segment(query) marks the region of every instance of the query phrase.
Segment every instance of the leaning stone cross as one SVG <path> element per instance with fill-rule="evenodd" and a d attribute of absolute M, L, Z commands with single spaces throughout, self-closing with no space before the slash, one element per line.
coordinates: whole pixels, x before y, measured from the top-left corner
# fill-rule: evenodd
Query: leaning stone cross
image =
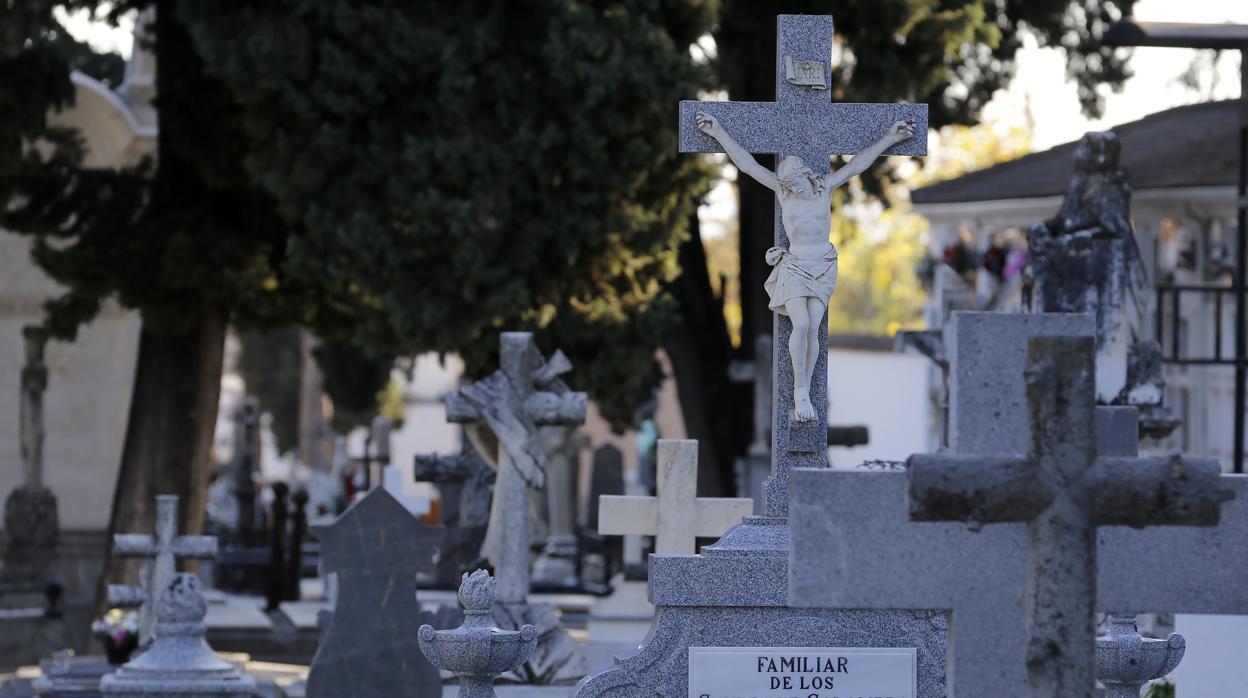
<path fill-rule="evenodd" d="M 501 604 L 524 604 L 528 597 L 530 576 L 530 533 L 528 488 L 541 489 L 545 483 L 545 454 L 537 427 L 544 425 L 578 425 L 584 422 L 587 406 L 586 393 L 571 391 L 558 376 L 571 369 L 571 362 L 558 350 L 547 362 L 534 344 L 531 333 L 509 332 L 501 335 L 500 370 L 446 397 L 447 421 L 467 424 L 466 434 L 478 445 L 478 452 L 488 460 L 496 454 L 497 477 L 484 549 L 494 566 L 497 580 L 497 601 Z M 498 443 L 494 448 L 484 442 L 492 436 Z M 488 433 L 480 428 L 481 422 L 488 428 Z"/>
<path fill-rule="evenodd" d="M 662 555 L 693 555 L 697 537 L 720 537 L 730 528 L 738 524 L 753 512 L 753 500 L 748 498 L 696 498 L 698 441 L 694 440 L 659 439 L 657 453 L 657 497 L 604 495 L 599 498 L 600 503 L 598 529 L 600 534 L 609 535 L 631 534 L 655 536 L 655 553 Z"/>
<path fill-rule="evenodd" d="M 116 605 L 129 605 L 128 601 L 142 599 L 140 615 L 140 644 L 146 644 L 151 638 L 155 621 L 156 603 L 160 593 L 176 575 L 176 558 L 213 559 L 217 554 L 217 538 L 212 536 L 177 535 L 178 509 L 178 497 L 174 495 L 156 495 L 155 535 L 141 534 L 114 534 L 113 554 L 123 557 L 150 558 L 144 566 L 141 590 L 110 584 L 109 597 Z"/>
<path fill-rule="evenodd" d="M 943 453 L 911 456 L 909 466 L 912 521 L 962 521 L 973 525 L 1018 522 L 1027 523 L 1028 557 L 1024 604 L 1027 634 L 1027 671 L 1031 698 L 1091 698 L 1095 684 L 1095 630 L 1093 621 L 1097 595 L 1097 528 L 1101 526 L 1216 526 L 1225 494 L 1220 488 L 1217 462 L 1172 456 L 1147 458 L 1097 456 L 1094 340 L 1090 337 L 1049 336 L 1030 339 L 1025 377 L 1030 433 L 1029 454 L 1004 456 Z"/>
<path fill-rule="evenodd" d="M 680 152 L 722 152 L 723 146 L 700 128 L 695 117 L 700 112 L 710 116 L 747 153 L 765 153 L 798 157 L 817 177 L 830 172 L 829 156 L 871 152 L 895 155 L 926 155 L 927 105 L 832 103 L 829 79 L 833 29 L 831 16 L 780 15 L 777 45 L 775 102 L 719 102 L 681 101 L 679 113 Z M 773 332 L 777 349 L 774 361 L 774 404 L 782 406 L 774 412 L 772 476 L 765 486 L 765 514 L 770 517 L 787 516 L 789 471 L 795 467 L 826 467 L 827 385 L 827 336 L 826 317 L 811 321 L 809 332 L 817 334 L 818 350 L 810 375 L 809 398 L 814 417 L 799 420 L 794 413 L 795 370 L 789 348 L 794 325 L 786 314 L 776 313 Z M 884 150 L 874 150 L 891 124 L 909 121 L 916 136 Z M 788 249 L 791 242 L 783 224 L 779 198 L 775 218 L 775 246 Z"/>

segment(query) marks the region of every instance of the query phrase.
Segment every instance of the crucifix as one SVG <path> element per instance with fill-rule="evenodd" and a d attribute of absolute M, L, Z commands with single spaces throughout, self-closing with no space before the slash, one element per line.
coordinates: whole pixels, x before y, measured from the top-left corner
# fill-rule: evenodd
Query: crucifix
<path fill-rule="evenodd" d="M 143 566 L 142 592 L 109 586 L 109 599 L 143 598 L 140 614 L 140 643 L 145 645 L 151 637 L 155 618 L 155 607 L 160 591 L 166 587 L 176 574 L 176 561 L 179 557 L 205 559 L 215 558 L 218 552 L 216 536 L 177 535 L 178 499 L 177 495 L 156 495 L 155 535 L 141 534 L 114 534 L 113 554 L 124 557 L 150 558 Z"/>
<path fill-rule="evenodd" d="M 909 459 L 910 517 L 913 521 L 962 521 L 974 527 L 997 523 L 1027 524 L 1027 572 L 1023 597 L 1027 639 L 1027 673 L 1031 698 L 1092 697 L 1095 684 L 1095 614 L 1097 594 L 1097 528 L 1105 526 L 1217 526 L 1227 492 L 1220 488 L 1220 468 L 1216 460 L 1173 456 L 1146 458 L 1104 456 L 1096 441 L 1095 340 L 1087 336 L 1041 336 L 1029 340 L 1025 381 L 1030 438 L 1027 455 L 937 454 L 914 455 Z"/>
<path fill-rule="evenodd" d="M 773 472 L 765 487 L 765 514 L 770 517 L 787 516 L 789 471 L 795 467 L 826 467 L 827 375 L 827 305 L 836 281 L 838 254 L 829 242 L 831 191 L 864 170 L 880 155 L 926 155 L 927 105 L 832 103 L 828 87 L 833 31 L 831 16 L 779 15 L 775 102 L 680 102 L 680 152 L 726 152 L 740 170 L 776 192 L 775 245 L 766 255 L 773 270 L 766 284 L 775 316 L 773 331 L 778 349 L 774 361 Z M 775 153 L 779 164 L 774 173 L 754 160 L 750 153 Z M 831 157 L 856 154 L 846 166 L 831 172 Z"/>
<path fill-rule="evenodd" d="M 587 406 L 587 394 L 573 391 L 558 377 L 572 368 L 570 361 L 559 351 L 547 361 L 533 342 L 532 333 L 507 331 L 501 335 L 500 369 L 483 379 L 462 388 L 446 398 L 447 420 L 466 425 L 466 434 L 480 453 L 498 472 L 483 551 L 495 567 L 498 604 L 524 604 L 528 598 L 530 575 L 530 505 L 528 488 L 541 489 L 545 484 L 545 453 L 537 427 L 544 425 L 578 425 L 584 422 Z"/>
<path fill-rule="evenodd" d="M 600 534 L 635 534 L 656 536 L 654 553 L 662 555 L 693 555 L 697 537 L 720 537 L 730 528 L 738 524 L 753 512 L 753 500 L 746 498 L 696 498 L 698 441 L 692 440 L 660 439 L 658 443 L 656 497 L 600 495 L 598 529 Z"/>

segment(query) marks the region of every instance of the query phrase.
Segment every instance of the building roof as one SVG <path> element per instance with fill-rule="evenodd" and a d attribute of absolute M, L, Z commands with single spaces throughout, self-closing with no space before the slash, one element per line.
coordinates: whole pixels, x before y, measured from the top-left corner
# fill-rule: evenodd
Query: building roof
<path fill-rule="evenodd" d="M 1121 162 L 1127 170 L 1135 190 L 1162 188 L 1231 185 L 1236 182 L 1238 139 L 1238 99 L 1179 107 L 1150 115 L 1138 121 L 1126 123 L 1113 128 L 1121 143 Z M 912 191 L 911 199 L 916 205 L 1033 198 L 1062 195 L 1073 172 L 1073 156 L 1077 142 L 1072 142 Z"/>

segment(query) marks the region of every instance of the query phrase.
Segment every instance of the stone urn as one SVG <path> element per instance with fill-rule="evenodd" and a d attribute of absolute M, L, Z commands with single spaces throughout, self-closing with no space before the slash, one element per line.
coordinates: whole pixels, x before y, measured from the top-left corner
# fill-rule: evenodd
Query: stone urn
<path fill-rule="evenodd" d="M 1105 698 L 1139 698 L 1142 686 L 1151 680 L 1163 677 L 1176 669 L 1183 657 L 1185 649 L 1185 639 L 1180 635 L 1172 632 L 1166 640 L 1144 638 L 1137 632 L 1135 614 L 1110 614 L 1108 631 L 1096 638 L 1096 677 L 1106 688 Z"/>
<path fill-rule="evenodd" d="M 454 673 L 460 681 L 460 698 L 494 698 L 493 682 L 499 674 L 516 668 L 528 660 L 536 646 L 536 631 L 534 626 L 526 624 L 518 631 L 507 631 L 492 626 L 492 610 L 495 599 L 495 581 L 485 570 L 478 570 L 470 574 L 464 573 L 458 593 L 459 601 L 464 610 L 464 621 L 460 627 L 449 630 L 436 630 L 428 624 L 422 625 L 417 632 L 421 650 L 432 665 Z"/>

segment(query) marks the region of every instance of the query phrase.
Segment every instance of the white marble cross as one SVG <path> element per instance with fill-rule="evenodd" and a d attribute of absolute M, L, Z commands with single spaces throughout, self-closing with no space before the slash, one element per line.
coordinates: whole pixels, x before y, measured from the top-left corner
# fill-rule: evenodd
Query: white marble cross
<path fill-rule="evenodd" d="M 829 156 L 857 154 L 873 145 L 894 122 L 910 121 L 916 136 L 885 151 L 889 155 L 926 155 L 927 105 L 917 104 L 868 104 L 832 103 L 829 79 L 833 31 L 831 16 L 779 15 L 778 22 L 775 102 L 721 102 L 681 101 L 679 112 L 680 152 L 723 152 L 719 142 L 700 130 L 694 118 L 699 111 L 714 117 L 745 151 L 798 157 L 818 176 L 830 170 Z M 802 422 L 791 418 L 794 401 L 794 370 L 788 348 L 793 325 L 788 317 L 777 313 L 774 320 L 775 351 L 773 404 L 783 406 L 773 419 L 772 477 L 766 482 L 765 509 L 767 517 L 787 516 L 789 470 L 798 467 L 826 467 L 827 386 L 827 316 L 819 323 L 819 349 L 808 394 L 815 411 L 815 418 Z M 790 244 L 776 204 L 774 245 L 787 248 Z"/>
<path fill-rule="evenodd" d="M 168 585 L 176 573 L 176 558 L 213 559 L 218 553 L 217 537 L 177 535 L 178 515 L 178 497 L 174 495 L 156 495 L 155 535 L 141 534 L 114 534 L 113 554 L 121 557 L 150 558 L 150 562 L 144 565 L 141 596 L 144 600 L 140 614 L 140 643 L 145 644 L 150 639 L 155 618 L 155 605 L 160 592 Z M 135 599 L 141 595 L 136 590 L 110 585 L 109 598 L 119 602 Z"/>
<path fill-rule="evenodd" d="M 600 497 L 598 531 L 605 535 L 648 535 L 656 537 L 655 553 L 663 555 L 690 555 L 695 553 L 696 537 L 719 537 L 753 512 L 753 500 L 746 498 L 696 498 L 698 441 L 692 440 L 659 439 L 657 452 L 656 497 L 604 495 Z"/>

